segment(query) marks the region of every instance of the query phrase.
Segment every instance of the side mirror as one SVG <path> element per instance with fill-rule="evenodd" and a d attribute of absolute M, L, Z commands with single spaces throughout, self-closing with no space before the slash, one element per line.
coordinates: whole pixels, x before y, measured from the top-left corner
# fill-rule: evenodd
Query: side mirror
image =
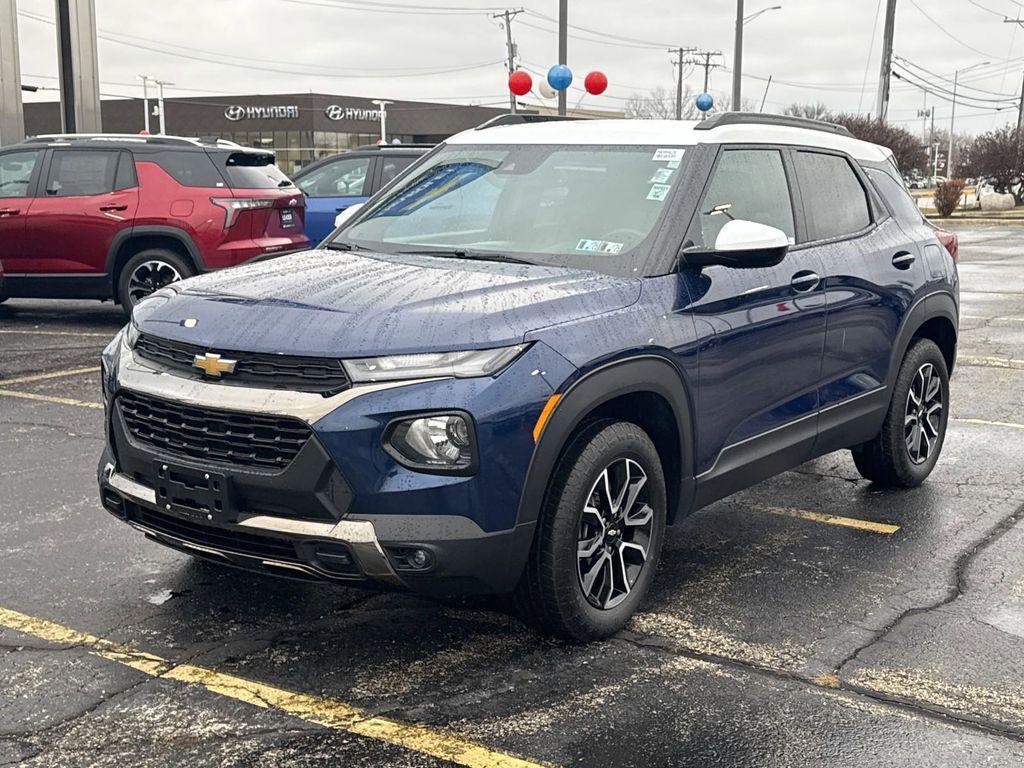
<path fill-rule="evenodd" d="M 736 219 L 726 223 L 718 233 L 713 251 L 700 246 L 696 246 L 683 250 L 683 256 L 688 264 L 699 267 L 714 265 L 720 265 L 732 268 L 764 268 L 777 265 L 784 259 L 790 244 L 790 239 L 783 231 L 771 226 L 745 220 Z"/>
<path fill-rule="evenodd" d="M 364 203 L 356 203 L 341 210 L 337 215 L 334 222 L 335 228 L 340 227 L 365 205 Z"/>

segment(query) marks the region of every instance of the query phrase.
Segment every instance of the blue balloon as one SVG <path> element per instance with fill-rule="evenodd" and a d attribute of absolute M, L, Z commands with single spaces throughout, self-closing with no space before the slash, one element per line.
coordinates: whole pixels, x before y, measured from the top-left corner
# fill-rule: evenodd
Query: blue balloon
<path fill-rule="evenodd" d="M 550 68 L 547 74 L 547 83 L 554 89 L 558 91 L 562 91 L 567 89 L 573 80 L 573 75 L 571 70 L 567 65 L 557 64 Z"/>
<path fill-rule="evenodd" d="M 707 112 L 713 107 L 714 103 L 713 97 L 708 92 L 702 92 L 695 97 L 695 104 L 698 110 L 702 112 Z"/>

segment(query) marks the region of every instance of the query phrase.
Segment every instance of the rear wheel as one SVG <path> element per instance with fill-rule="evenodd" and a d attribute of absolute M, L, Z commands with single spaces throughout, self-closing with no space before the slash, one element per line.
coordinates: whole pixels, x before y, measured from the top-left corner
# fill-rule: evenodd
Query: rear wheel
<path fill-rule="evenodd" d="M 917 339 L 909 347 L 897 376 L 889 409 L 881 431 L 875 439 L 852 450 L 854 462 L 861 475 L 867 479 L 890 487 L 913 487 L 921 484 L 933 470 L 942 449 L 948 418 L 949 388 L 946 361 L 936 344 L 929 339 Z"/>
<path fill-rule="evenodd" d="M 165 249 L 154 248 L 141 251 L 128 260 L 119 274 L 116 297 L 118 302 L 127 314 L 143 299 L 151 293 L 179 280 L 192 276 L 194 271 L 188 261 L 177 253 Z"/>
<path fill-rule="evenodd" d="M 657 450 L 648 435 L 633 423 L 603 420 L 584 427 L 570 443 L 554 472 L 527 565 L 514 596 L 521 618 L 542 631 L 574 641 L 584 641 L 607 637 L 622 628 L 643 600 L 656 569 L 664 535 L 666 512 L 665 480 Z"/>

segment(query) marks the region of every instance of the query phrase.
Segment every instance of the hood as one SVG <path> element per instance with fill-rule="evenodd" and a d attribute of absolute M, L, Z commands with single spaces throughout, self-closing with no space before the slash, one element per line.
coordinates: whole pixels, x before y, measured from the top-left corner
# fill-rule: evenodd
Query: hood
<path fill-rule="evenodd" d="M 504 346 L 521 342 L 527 332 L 620 309 L 638 300 L 640 279 L 613 277 L 585 270 L 411 255 L 383 255 L 325 250 L 315 250 L 204 275 L 181 282 L 170 299 L 148 299 L 135 310 L 140 330 L 162 337 L 219 349 L 315 356 L 352 357 Z"/>

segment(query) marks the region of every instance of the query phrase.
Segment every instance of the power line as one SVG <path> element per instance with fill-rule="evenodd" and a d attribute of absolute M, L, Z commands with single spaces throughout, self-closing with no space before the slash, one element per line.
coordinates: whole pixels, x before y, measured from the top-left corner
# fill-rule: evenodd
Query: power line
<path fill-rule="evenodd" d="M 902 65 L 911 67 L 932 76 L 949 83 L 954 82 L 949 78 L 932 71 L 901 56 L 894 56 Z M 1018 94 L 1010 94 L 991 91 L 972 86 L 963 86 L 962 81 L 958 81 L 958 88 L 965 87 L 983 94 L 1012 99 L 1016 99 Z"/>
<path fill-rule="evenodd" d="M 990 58 L 1000 58 L 974 47 L 959 38 L 949 31 L 930 15 L 914 0 L 908 0 L 912 6 L 936 27 L 948 37 L 968 49 L 983 56 Z"/>

